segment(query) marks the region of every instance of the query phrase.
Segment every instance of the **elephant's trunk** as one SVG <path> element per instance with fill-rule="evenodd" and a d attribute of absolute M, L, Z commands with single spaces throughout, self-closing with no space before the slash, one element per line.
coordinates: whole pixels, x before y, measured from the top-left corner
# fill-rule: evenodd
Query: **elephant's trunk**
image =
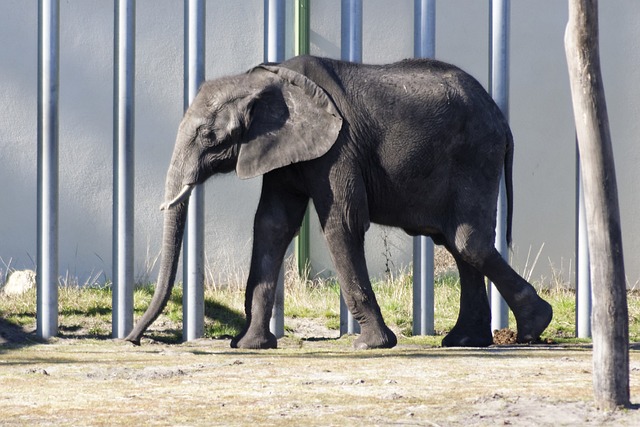
<path fill-rule="evenodd" d="M 135 344 L 139 345 L 141 337 L 149 326 L 154 322 L 168 303 L 175 280 L 185 226 L 188 201 L 190 192 L 180 188 L 181 180 L 173 161 L 168 173 L 167 186 L 167 201 L 162 206 L 164 214 L 163 239 L 158 279 L 155 291 L 149 306 L 143 315 L 136 324 L 131 332 L 125 339 Z"/>
<path fill-rule="evenodd" d="M 156 288 L 149 306 L 143 315 L 138 321 L 131 332 L 125 339 L 139 346 L 141 337 L 147 329 L 157 318 L 168 303 L 175 280 L 186 219 L 186 213 L 187 209 L 186 205 L 182 204 L 166 210 L 165 209 L 164 216 L 163 239 L 161 261 Z"/>

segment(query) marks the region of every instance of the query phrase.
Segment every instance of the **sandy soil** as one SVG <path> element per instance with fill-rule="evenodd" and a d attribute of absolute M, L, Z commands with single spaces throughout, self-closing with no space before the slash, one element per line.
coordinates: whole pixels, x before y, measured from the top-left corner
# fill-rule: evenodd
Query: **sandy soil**
<path fill-rule="evenodd" d="M 64 338 L 45 344 L 34 342 L 32 335 L 0 326 L 0 385 L 0 425 L 280 425 L 340 425 L 473 426 L 515 425 L 519 426 L 640 425 L 640 411 L 634 408 L 605 413 L 593 407 L 591 351 L 588 346 L 497 346 L 485 349 L 449 349 L 428 347 L 406 340 L 395 349 L 380 351 L 353 351 L 350 337 L 336 340 L 334 331 L 323 331 L 308 322 L 290 320 L 287 325 L 295 324 L 295 333 L 279 341 L 280 349 L 267 351 L 242 351 L 230 349 L 228 340 L 203 340 L 177 345 L 168 345 L 146 340 L 140 348 L 119 341 Z M 640 403 L 640 350 L 631 350 L 631 402 Z"/>

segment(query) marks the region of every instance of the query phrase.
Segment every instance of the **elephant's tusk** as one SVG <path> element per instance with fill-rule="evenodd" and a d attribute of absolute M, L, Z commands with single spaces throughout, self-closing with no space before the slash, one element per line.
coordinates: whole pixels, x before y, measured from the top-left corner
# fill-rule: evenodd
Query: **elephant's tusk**
<path fill-rule="evenodd" d="M 164 203 L 160 206 L 160 210 L 165 210 L 170 209 L 183 202 L 189 197 L 191 192 L 195 186 L 194 184 L 185 184 L 179 193 L 175 198 L 168 202 Z"/>

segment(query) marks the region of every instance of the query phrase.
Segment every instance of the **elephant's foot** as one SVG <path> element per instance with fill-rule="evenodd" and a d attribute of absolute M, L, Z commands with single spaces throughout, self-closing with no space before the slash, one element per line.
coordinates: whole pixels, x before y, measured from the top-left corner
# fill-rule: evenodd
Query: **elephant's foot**
<path fill-rule="evenodd" d="M 354 342 L 354 348 L 361 350 L 381 348 L 393 348 L 397 343 L 397 337 L 385 324 L 380 328 L 362 328 L 362 332 L 358 338 Z"/>
<path fill-rule="evenodd" d="M 514 313 L 517 323 L 517 343 L 532 343 L 538 341 L 542 333 L 547 327 L 551 321 L 553 316 L 553 310 L 551 305 L 536 295 L 533 303 L 522 306 Z"/>
<path fill-rule="evenodd" d="M 463 327 L 458 324 L 456 324 L 452 330 L 442 339 L 442 347 L 486 347 L 493 344 L 493 337 L 491 331 L 490 326 L 484 327 L 482 328 L 476 327 L 472 329 Z"/>
<path fill-rule="evenodd" d="M 230 348 L 253 349 L 273 349 L 277 348 L 277 338 L 272 333 L 268 331 L 265 333 L 252 333 L 251 331 L 247 331 L 240 334 L 231 340 Z"/>

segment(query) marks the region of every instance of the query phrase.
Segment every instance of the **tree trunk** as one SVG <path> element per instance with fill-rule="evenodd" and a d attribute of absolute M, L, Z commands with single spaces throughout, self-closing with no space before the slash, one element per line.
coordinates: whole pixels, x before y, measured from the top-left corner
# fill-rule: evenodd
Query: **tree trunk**
<path fill-rule="evenodd" d="M 593 375 L 595 402 L 599 408 L 609 410 L 629 405 L 629 361 L 628 338 L 628 314 L 622 244 L 615 170 L 604 91 L 601 77 L 598 41 L 598 0 L 569 0 L 569 20 L 565 35 L 565 48 L 568 65 L 574 113 L 581 163 L 591 264 L 593 303 L 592 327 L 593 337 Z"/>

